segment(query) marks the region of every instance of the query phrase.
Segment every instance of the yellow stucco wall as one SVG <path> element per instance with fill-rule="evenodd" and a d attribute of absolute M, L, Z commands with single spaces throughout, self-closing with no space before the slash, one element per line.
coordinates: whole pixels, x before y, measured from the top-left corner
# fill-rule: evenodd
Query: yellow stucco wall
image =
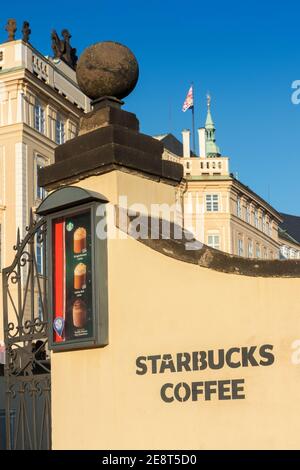
<path fill-rule="evenodd" d="M 172 259 L 147 247 L 134 239 L 109 241 L 108 250 L 109 322 L 109 345 L 101 349 L 52 354 L 52 428 L 54 449 L 116 449 L 145 448 L 164 449 L 299 448 L 300 440 L 300 365 L 291 364 L 292 343 L 300 337 L 299 279 L 257 278 L 220 273 L 212 270 Z M 225 366 L 220 370 L 207 370 L 188 372 L 136 375 L 136 357 L 143 356 L 224 349 L 239 347 L 260 346 L 264 344 L 274 345 L 275 364 L 266 366 L 232 368 Z M 245 379 L 245 399 L 220 401 L 213 395 L 211 401 L 204 401 L 202 396 L 196 401 L 165 403 L 160 396 L 160 389 L 164 383 Z"/>

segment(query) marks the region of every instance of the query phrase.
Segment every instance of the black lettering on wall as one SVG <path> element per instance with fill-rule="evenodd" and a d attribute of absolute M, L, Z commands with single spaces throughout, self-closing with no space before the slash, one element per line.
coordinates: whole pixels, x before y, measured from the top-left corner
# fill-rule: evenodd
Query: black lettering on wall
<path fill-rule="evenodd" d="M 167 403 L 170 403 L 174 401 L 174 397 L 172 396 L 167 396 L 166 391 L 167 393 L 167 389 L 173 389 L 173 384 L 169 383 L 167 383 L 162 386 L 160 394 L 163 401 Z"/>
<path fill-rule="evenodd" d="M 207 355 L 205 351 L 201 351 L 199 352 L 194 352 L 192 353 L 193 363 L 193 370 L 195 371 L 200 370 L 204 370 L 207 368 L 207 364 L 206 355 Z"/>
<path fill-rule="evenodd" d="M 225 354 L 223 349 L 219 349 L 218 351 L 210 350 L 208 352 L 208 365 L 210 369 L 218 370 L 224 367 L 225 358 Z M 215 356 L 217 356 L 217 358 L 215 361 Z"/>
<path fill-rule="evenodd" d="M 251 346 L 250 348 L 246 347 L 243 347 L 242 350 L 242 363 L 243 367 L 248 367 L 249 363 L 252 366 L 259 366 L 259 365 L 254 356 L 254 354 L 257 348 L 256 346 Z"/>
<path fill-rule="evenodd" d="M 190 388 L 188 384 L 184 382 L 183 382 L 176 384 L 174 391 L 174 397 L 175 397 L 177 401 L 184 402 L 188 400 L 190 398 L 191 392 Z M 182 390 L 184 394 L 182 396 Z"/>
<path fill-rule="evenodd" d="M 229 380 L 221 380 L 219 381 L 218 382 L 218 388 L 219 400 L 230 400 L 231 398 L 231 389 L 230 384 L 231 386 L 231 381 Z M 226 394 L 229 393 L 229 395 Z"/>
<path fill-rule="evenodd" d="M 269 351 L 272 351 L 273 349 L 273 345 L 266 344 L 261 346 L 259 351 L 260 355 L 266 361 L 260 360 L 260 365 L 263 366 L 269 366 L 273 364 L 275 360 L 274 354 Z"/>
<path fill-rule="evenodd" d="M 241 363 L 240 361 L 236 362 L 233 361 L 232 357 L 234 353 L 240 353 L 240 348 L 235 347 L 229 349 L 226 354 L 226 364 L 231 368 L 237 368 L 241 367 Z"/>
<path fill-rule="evenodd" d="M 211 400 L 211 395 L 215 393 L 216 393 L 217 389 L 217 382 L 215 381 L 208 381 L 204 383 L 205 387 L 205 400 Z"/>
<path fill-rule="evenodd" d="M 152 374 L 156 374 L 157 372 L 157 361 L 161 359 L 161 355 L 155 355 L 151 356 L 148 356 L 147 358 L 150 362 L 151 360 L 151 365 L 152 369 L 151 370 Z"/>
<path fill-rule="evenodd" d="M 192 401 L 197 401 L 198 399 L 198 395 L 203 394 L 203 382 L 193 382 L 192 385 Z"/>
<path fill-rule="evenodd" d="M 185 352 L 183 353 L 178 353 L 177 356 L 177 372 L 181 372 L 184 370 L 190 372 L 191 370 L 190 361 L 191 363 L 191 356 L 189 353 Z"/>
<path fill-rule="evenodd" d="M 143 356 L 141 356 L 136 359 L 136 368 L 137 366 L 136 374 L 139 375 L 143 375 L 147 373 L 147 366 L 145 362 L 147 358 Z"/>
<path fill-rule="evenodd" d="M 237 380 L 232 380 L 232 398 L 233 400 L 238 399 L 245 399 L 245 394 L 241 393 L 244 392 L 244 386 L 245 380 L 243 379 L 235 379 Z"/>
<path fill-rule="evenodd" d="M 161 364 L 159 373 L 163 373 L 167 370 L 169 370 L 171 372 L 176 372 L 176 371 L 172 357 L 172 355 L 170 354 L 164 354 L 162 358 L 162 362 Z"/>

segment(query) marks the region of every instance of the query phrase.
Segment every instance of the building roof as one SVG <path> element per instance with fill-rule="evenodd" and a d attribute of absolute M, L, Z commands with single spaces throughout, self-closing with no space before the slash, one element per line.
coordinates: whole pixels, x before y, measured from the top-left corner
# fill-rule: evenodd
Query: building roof
<path fill-rule="evenodd" d="M 260 196 L 253 190 L 248 186 L 236 178 L 231 174 L 231 177 L 234 182 L 238 185 L 240 185 L 243 189 L 247 191 L 252 195 L 258 199 L 267 209 L 281 221 L 282 217 L 282 214 L 281 214 L 270 204 L 263 198 Z"/>
<path fill-rule="evenodd" d="M 294 243 L 292 244 L 299 245 L 300 247 L 300 243 L 298 242 L 291 236 L 289 234 L 286 230 L 283 230 L 279 225 L 278 232 L 279 238 L 283 240 L 288 241 L 290 243 Z"/>
<path fill-rule="evenodd" d="M 160 140 L 163 144 L 166 150 L 167 150 L 180 157 L 183 157 L 183 145 L 173 134 L 169 133 L 165 134 L 154 136 L 157 140 Z M 196 156 L 191 150 L 191 155 L 192 157 L 196 157 Z"/>
<path fill-rule="evenodd" d="M 282 219 L 283 217 L 283 222 L 280 227 L 286 234 L 286 231 L 291 238 L 297 243 L 300 243 L 300 217 L 283 213 L 281 213 Z"/>

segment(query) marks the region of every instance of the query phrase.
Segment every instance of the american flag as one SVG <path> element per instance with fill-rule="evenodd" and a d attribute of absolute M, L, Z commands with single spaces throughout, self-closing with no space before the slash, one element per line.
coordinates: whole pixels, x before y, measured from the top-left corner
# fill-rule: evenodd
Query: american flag
<path fill-rule="evenodd" d="M 183 105 L 182 110 L 184 112 L 188 109 L 194 106 L 193 91 L 193 86 L 190 87 Z"/>

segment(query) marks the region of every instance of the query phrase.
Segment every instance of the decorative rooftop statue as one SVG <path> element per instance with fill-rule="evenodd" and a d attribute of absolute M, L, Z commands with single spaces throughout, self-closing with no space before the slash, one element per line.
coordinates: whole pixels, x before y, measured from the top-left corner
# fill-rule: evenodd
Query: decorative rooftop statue
<path fill-rule="evenodd" d="M 15 39 L 15 34 L 17 30 L 16 24 L 16 20 L 14 19 L 8 19 L 7 22 L 5 29 L 7 31 L 8 35 L 8 41 L 14 41 Z"/>
<path fill-rule="evenodd" d="M 25 21 L 24 20 L 23 25 L 22 32 L 23 36 L 22 38 L 23 42 L 28 43 L 31 32 L 30 26 L 29 22 Z"/>
<path fill-rule="evenodd" d="M 64 29 L 61 34 L 62 34 L 62 39 L 59 38 L 55 30 L 52 31 L 51 36 L 52 42 L 53 58 L 62 60 L 72 68 L 76 70 L 77 61 L 78 59 L 76 55 L 76 49 L 71 47 L 70 43 L 71 35 L 67 29 Z"/>

